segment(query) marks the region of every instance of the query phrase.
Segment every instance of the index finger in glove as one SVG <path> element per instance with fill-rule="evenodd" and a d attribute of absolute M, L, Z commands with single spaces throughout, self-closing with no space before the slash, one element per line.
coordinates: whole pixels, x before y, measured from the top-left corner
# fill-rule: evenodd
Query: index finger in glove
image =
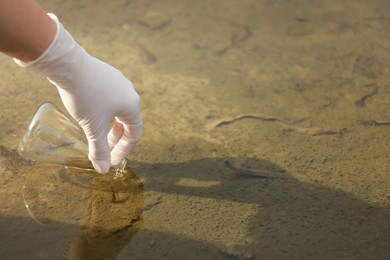
<path fill-rule="evenodd" d="M 103 126 L 106 124 L 102 123 L 97 125 L 93 125 L 86 120 L 83 120 L 79 123 L 82 128 L 87 138 L 88 142 L 89 152 L 88 157 L 91 161 L 95 169 L 100 173 L 105 173 L 109 170 L 110 166 L 110 161 L 109 146 L 106 138 L 107 132 Z"/>

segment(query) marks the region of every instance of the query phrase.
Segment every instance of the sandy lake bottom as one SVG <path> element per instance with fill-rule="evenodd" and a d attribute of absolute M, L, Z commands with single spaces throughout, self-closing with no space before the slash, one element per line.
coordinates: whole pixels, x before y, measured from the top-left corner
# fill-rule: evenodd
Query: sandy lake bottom
<path fill-rule="evenodd" d="M 111 1 L 45 1 L 40 4 L 47 10 L 56 14 L 67 29 L 89 53 L 115 66 L 132 81 L 141 97 L 144 126 L 144 136 L 129 157 L 128 172 L 124 179 L 96 178 L 80 170 L 67 170 L 62 167 L 29 162 L 18 156 L 17 146 L 36 108 L 45 101 L 51 101 L 64 109 L 55 88 L 44 77 L 20 68 L 7 56 L 0 57 L 0 259 L 175 259 L 390 259 L 390 26 L 390 2 L 386 0 L 368 1 L 251 0 L 245 1 L 152 1 L 131 0 Z M 26 200 L 35 221 L 24 207 Z"/>

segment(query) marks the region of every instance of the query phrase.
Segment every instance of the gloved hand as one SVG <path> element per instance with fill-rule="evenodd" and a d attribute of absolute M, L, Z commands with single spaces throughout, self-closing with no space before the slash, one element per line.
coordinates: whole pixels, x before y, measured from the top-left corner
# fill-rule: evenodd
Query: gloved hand
<path fill-rule="evenodd" d="M 89 157 L 96 171 L 104 173 L 109 170 L 110 164 L 115 165 L 120 163 L 128 154 L 136 144 L 142 134 L 142 119 L 140 111 L 140 99 L 131 82 L 119 71 L 113 67 L 89 55 L 72 37 L 63 27 L 54 14 L 48 14 L 57 23 L 57 33 L 53 41 L 46 51 L 37 59 L 27 63 L 15 60 L 21 67 L 27 67 L 45 75 L 57 88 L 64 105 L 70 114 L 81 126 L 87 137 L 89 148 Z M 109 125 L 115 117 L 114 126 L 108 131 Z"/>

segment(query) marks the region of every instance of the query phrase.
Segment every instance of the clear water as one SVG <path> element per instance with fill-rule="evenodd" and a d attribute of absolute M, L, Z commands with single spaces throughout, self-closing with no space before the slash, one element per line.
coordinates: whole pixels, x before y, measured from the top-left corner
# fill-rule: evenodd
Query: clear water
<path fill-rule="evenodd" d="M 389 66 L 390 62 L 390 2 L 385 0 L 369 1 L 297 1 L 203 1 L 100 1 L 39 1 L 47 10 L 56 14 L 64 25 L 87 51 L 117 67 L 132 81 L 141 96 L 145 133 L 137 148 L 129 155 L 129 166 L 135 175 L 123 182 L 99 181 L 74 169 L 69 173 L 59 166 L 35 165 L 18 157 L 16 148 L 36 108 L 46 100 L 62 105 L 55 88 L 42 77 L 20 69 L 8 57 L 0 56 L 0 174 L 0 242 L 0 258 L 9 259 L 210 259 L 388 259 L 390 238 L 390 124 L 389 102 L 390 98 Z M 37 187 L 42 190 L 33 196 L 41 225 L 32 218 L 26 209 L 22 193 L 27 187 L 32 195 Z M 283 175 L 283 178 L 262 178 L 261 172 Z M 226 160 L 235 166 L 228 167 Z"/>

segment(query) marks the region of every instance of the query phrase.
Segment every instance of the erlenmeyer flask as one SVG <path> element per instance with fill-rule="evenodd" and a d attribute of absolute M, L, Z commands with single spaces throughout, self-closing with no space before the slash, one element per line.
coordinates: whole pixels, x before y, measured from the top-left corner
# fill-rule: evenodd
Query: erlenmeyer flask
<path fill-rule="evenodd" d="M 88 144 L 84 133 L 79 125 L 71 118 L 63 113 L 51 102 L 45 102 L 38 108 L 19 145 L 19 154 L 23 157 L 35 161 L 47 162 L 73 167 L 93 170 L 93 167 L 87 157 L 88 153 Z M 120 164 L 111 167 L 110 172 L 116 177 L 120 177 L 126 165 L 126 158 Z"/>

